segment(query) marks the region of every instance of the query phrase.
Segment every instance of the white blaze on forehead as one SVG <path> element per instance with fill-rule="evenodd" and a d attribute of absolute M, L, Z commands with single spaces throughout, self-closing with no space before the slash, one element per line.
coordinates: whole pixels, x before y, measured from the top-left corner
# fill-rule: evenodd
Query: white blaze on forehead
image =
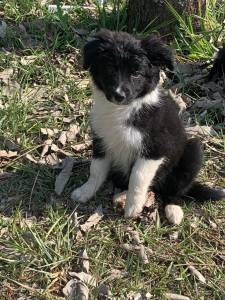
<path fill-rule="evenodd" d="M 116 90 L 116 91 L 119 95 L 122 91 L 121 86 L 118 86 Z"/>

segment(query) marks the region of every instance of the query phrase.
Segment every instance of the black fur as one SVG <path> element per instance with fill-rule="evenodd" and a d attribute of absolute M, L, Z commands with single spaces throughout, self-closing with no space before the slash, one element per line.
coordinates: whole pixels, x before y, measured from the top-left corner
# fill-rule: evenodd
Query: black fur
<path fill-rule="evenodd" d="M 89 70 L 95 83 L 105 94 L 109 101 L 120 102 L 123 104 L 127 104 L 133 100 L 144 95 L 155 88 L 159 81 L 159 67 L 167 67 L 172 70 L 173 68 L 173 60 L 172 51 L 167 48 L 159 41 L 156 38 L 146 39 L 142 41 L 137 39 L 125 32 L 116 33 L 105 29 L 100 31 L 84 46 L 84 68 Z M 121 93 L 119 94 L 115 89 L 120 85 L 121 87 Z"/>
<path fill-rule="evenodd" d="M 217 77 L 222 77 L 225 73 L 225 45 L 223 48 L 219 49 L 219 50 L 214 61 L 213 66 L 210 71 L 208 77 L 209 81 L 210 80 Z"/>
<path fill-rule="evenodd" d="M 117 33 L 106 30 L 101 30 L 84 47 L 84 67 L 89 70 L 95 84 L 106 96 L 107 100 L 119 104 L 128 105 L 139 97 L 142 97 L 155 89 L 159 82 L 159 69 L 165 67 L 173 71 L 173 52 L 168 48 L 156 37 L 140 40 L 126 33 L 122 32 Z M 157 173 L 151 189 L 162 197 L 165 202 L 172 202 L 188 194 L 193 195 L 198 198 L 197 190 L 193 183 L 202 165 L 202 158 L 201 147 L 197 139 L 188 140 L 184 128 L 178 115 L 178 111 L 177 106 L 171 98 L 161 94 L 160 97 L 160 105 L 145 105 L 138 112 L 134 112 L 131 115 L 127 125 L 135 127 L 141 132 L 143 139 L 140 156 L 147 159 L 158 159 L 165 157 L 166 161 Z M 125 175 L 115 167 L 111 169 L 110 177 L 113 181 L 115 186 L 124 190 L 128 188 L 129 177 L 133 165 Z M 103 158 L 105 146 L 103 140 L 95 134 L 93 142 L 93 156 L 96 158 Z M 208 188 L 207 189 L 201 188 L 201 199 L 220 198 L 225 195 L 225 193 L 218 194 L 215 190 Z M 122 86 L 119 95 L 116 90 L 118 86 Z"/>

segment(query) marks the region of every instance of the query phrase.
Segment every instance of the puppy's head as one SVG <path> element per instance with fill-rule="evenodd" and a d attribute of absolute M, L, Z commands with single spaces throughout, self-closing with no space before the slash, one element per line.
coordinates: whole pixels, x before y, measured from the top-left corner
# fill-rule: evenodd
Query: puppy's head
<path fill-rule="evenodd" d="M 103 91 L 108 101 L 118 104 L 128 104 L 134 100 L 147 94 L 155 89 L 159 81 L 159 73 L 160 67 L 165 67 L 171 70 L 173 69 L 173 58 L 172 51 L 165 46 L 159 39 L 158 37 L 151 37 L 141 40 L 137 39 L 128 33 L 122 32 L 113 32 L 102 28 L 85 46 L 84 49 L 84 68 L 89 70 L 96 86 Z"/>

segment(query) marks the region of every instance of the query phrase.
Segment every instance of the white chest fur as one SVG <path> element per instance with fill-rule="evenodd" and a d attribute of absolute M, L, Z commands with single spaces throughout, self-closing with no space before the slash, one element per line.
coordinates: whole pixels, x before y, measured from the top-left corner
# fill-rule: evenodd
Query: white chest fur
<path fill-rule="evenodd" d="M 137 129 L 132 126 L 127 124 L 127 120 L 130 118 L 131 114 L 134 110 L 138 111 L 142 107 L 143 103 L 146 103 L 146 99 L 142 99 L 134 102 L 130 105 L 117 105 L 108 101 L 100 90 L 93 88 L 93 97 L 94 103 L 93 108 L 91 114 L 91 119 L 92 127 L 98 136 L 103 139 L 106 150 L 107 155 L 109 155 L 112 161 L 112 163 L 122 170 L 126 172 L 130 167 L 133 161 L 136 160 L 140 152 L 142 145 L 142 133 Z M 147 101 L 154 98 L 154 102 L 157 97 L 158 93 L 157 91 L 157 95 L 153 97 L 147 98 Z"/>

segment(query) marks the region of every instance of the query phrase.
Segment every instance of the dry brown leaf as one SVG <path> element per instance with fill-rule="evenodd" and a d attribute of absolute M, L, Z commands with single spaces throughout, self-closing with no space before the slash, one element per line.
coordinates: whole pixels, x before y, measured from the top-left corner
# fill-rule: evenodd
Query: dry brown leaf
<path fill-rule="evenodd" d="M 73 279 L 69 281 L 63 289 L 63 293 L 68 300 L 88 300 L 89 290 L 85 284 L 84 283 L 74 279 Z"/>
<path fill-rule="evenodd" d="M 203 126 L 195 125 L 197 126 L 186 127 L 185 129 L 188 134 L 193 135 L 204 135 L 202 136 L 207 135 L 216 136 L 218 135 L 216 131 L 210 126 Z"/>
<path fill-rule="evenodd" d="M 123 192 L 116 194 L 113 197 L 113 202 L 116 207 L 121 210 L 123 210 L 125 206 L 127 194 L 127 191 L 123 191 Z M 151 191 L 149 192 L 148 192 L 145 204 L 144 206 L 148 208 L 152 206 L 154 204 L 155 200 L 155 194 Z"/>
<path fill-rule="evenodd" d="M 198 279 L 201 283 L 205 284 L 206 283 L 206 279 L 194 266 L 190 265 L 189 264 L 188 269 L 193 276 Z"/>
<path fill-rule="evenodd" d="M 49 139 L 45 141 L 44 144 L 41 154 L 41 158 L 48 152 L 51 145 L 53 141 L 50 139 Z"/>
<path fill-rule="evenodd" d="M 62 144 L 64 147 L 67 141 L 67 132 L 66 131 L 62 131 L 59 137 L 58 142 Z"/>
<path fill-rule="evenodd" d="M 28 153 L 28 155 L 27 153 L 25 157 L 30 161 L 36 164 L 39 162 L 32 156 L 32 155 Z"/>
<path fill-rule="evenodd" d="M 166 299 L 171 300 L 190 300 L 190 299 L 189 297 L 178 294 L 170 293 L 166 293 L 165 295 Z"/>
<path fill-rule="evenodd" d="M 80 130 L 80 129 L 77 125 L 73 124 L 71 125 L 70 125 L 69 129 L 66 133 L 67 141 L 70 142 L 74 141 L 76 137 Z"/>
<path fill-rule="evenodd" d="M 178 231 L 174 231 L 170 233 L 169 236 L 170 240 L 174 241 L 178 240 L 179 234 L 179 232 Z"/>
<path fill-rule="evenodd" d="M 83 271 L 87 273 L 89 273 L 90 264 L 89 261 L 89 257 L 88 257 L 86 249 L 85 249 L 82 251 L 81 252 L 79 256 L 81 259 L 81 266 Z"/>
<path fill-rule="evenodd" d="M 127 228 L 126 226 L 126 232 L 129 236 L 129 240 L 130 239 L 132 244 L 135 245 L 140 245 L 141 243 L 139 234 L 136 230 L 132 229 L 129 225 Z"/>
<path fill-rule="evenodd" d="M 58 129 L 54 128 L 55 129 L 45 128 L 41 128 L 41 133 L 44 135 L 48 135 L 48 137 L 52 137 L 56 135 L 59 131 Z"/>
<path fill-rule="evenodd" d="M 116 269 L 112 269 L 110 272 L 109 278 L 113 280 L 114 279 L 119 279 L 125 277 L 126 277 L 130 274 L 128 272 Z"/>
<path fill-rule="evenodd" d="M 83 239 L 83 235 L 81 231 L 79 229 L 76 234 L 76 237 L 75 238 L 77 242 L 81 241 Z"/>
<path fill-rule="evenodd" d="M 168 92 L 168 93 L 172 99 L 176 102 L 180 109 L 180 113 L 182 113 L 185 109 L 186 111 L 187 106 L 182 97 L 180 93 L 178 94 L 174 93 L 171 89 Z"/>
<path fill-rule="evenodd" d="M 25 56 L 21 57 L 21 64 L 24 65 L 28 65 L 34 62 L 37 58 L 37 56 L 33 55 L 28 55 L 30 56 Z"/>
<path fill-rule="evenodd" d="M 72 277 L 76 277 L 74 278 L 78 279 L 84 283 L 92 286 L 96 287 L 97 283 L 96 284 L 96 279 L 90 274 L 83 272 L 69 272 L 69 275 Z"/>
<path fill-rule="evenodd" d="M 149 257 L 147 256 L 152 254 L 152 250 L 151 249 L 146 247 L 142 245 L 134 245 L 126 243 L 121 245 L 123 249 L 127 251 L 128 252 L 133 252 L 137 254 L 143 263 L 143 264 L 147 264 L 149 262 L 148 258 Z"/>
<path fill-rule="evenodd" d="M 71 147 L 75 152 L 79 152 L 84 150 L 88 148 L 91 144 L 91 142 L 89 141 L 84 142 L 86 143 L 75 144 L 77 145 L 71 145 Z"/>
<path fill-rule="evenodd" d="M 9 84 L 10 79 L 12 76 L 14 72 L 12 68 L 8 68 L 4 69 L 4 71 L 0 72 L 0 81 L 4 82 L 5 84 Z"/>
<path fill-rule="evenodd" d="M 65 186 L 69 179 L 71 175 L 74 162 L 73 158 L 69 157 L 66 157 L 64 163 L 64 167 L 56 178 L 55 185 L 55 191 L 57 195 L 61 195 L 61 194 L 63 191 Z"/>
<path fill-rule="evenodd" d="M 17 156 L 18 154 L 18 152 L 16 151 L 10 151 L 10 150 L 8 151 L 4 150 L 0 150 L 0 158 L 13 158 Z"/>
<path fill-rule="evenodd" d="M 87 232 L 89 231 L 91 227 L 95 226 L 103 217 L 103 214 L 102 205 L 99 205 L 96 209 L 94 213 L 90 216 L 86 222 L 80 226 L 80 228 L 83 232 Z"/>
<path fill-rule="evenodd" d="M 53 166 L 53 167 L 58 164 L 59 164 L 60 160 L 55 153 L 52 153 L 48 155 L 39 160 L 38 163 L 40 164 Z"/>

